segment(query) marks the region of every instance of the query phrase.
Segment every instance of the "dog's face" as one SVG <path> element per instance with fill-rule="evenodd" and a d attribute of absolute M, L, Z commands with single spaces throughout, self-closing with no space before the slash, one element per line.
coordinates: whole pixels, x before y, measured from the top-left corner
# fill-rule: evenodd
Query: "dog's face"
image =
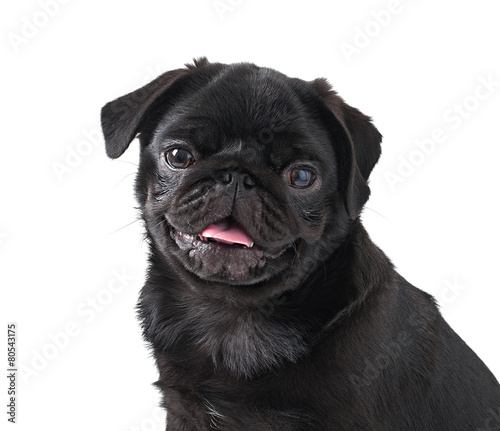
<path fill-rule="evenodd" d="M 380 136 L 367 117 L 347 105 L 321 79 L 309 83 L 287 77 L 275 71 L 248 64 L 229 65 L 211 64 L 202 59 L 193 66 L 169 72 L 146 86 L 107 105 L 103 110 L 103 126 L 108 154 L 114 158 L 122 154 L 136 134 L 140 133 L 141 159 L 136 186 L 137 195 L 156 256 L 180 278 L 201 289 L 210 290 L 215 286 L 245 291 L 264 291 L 266 295 L 297 287 L 317 265 L 339 245 L 353 220 L 357 218 L 368 196 L 367 178 L 380 153 Z"/>

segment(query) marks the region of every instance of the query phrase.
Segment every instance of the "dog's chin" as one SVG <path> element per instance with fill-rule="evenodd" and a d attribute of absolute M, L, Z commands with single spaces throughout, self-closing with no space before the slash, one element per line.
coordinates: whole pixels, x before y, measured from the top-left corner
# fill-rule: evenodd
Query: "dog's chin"
<path fill-rule="evenodd" d="M 188 271 L 200 278 L 207 281 L 234 285 L 247 286 L 259 283 L 272 277 L 289 268 L 293 258 L 296 244 L 293 242 L 287 245 L 274 248 L 265 248 L 255 244 L 248 245 L 223 243 L 204 238 L 199 234 L 189 234 L 181 232 L 167 225 L 169 237 L 171 249 L 176 257 Z"/>

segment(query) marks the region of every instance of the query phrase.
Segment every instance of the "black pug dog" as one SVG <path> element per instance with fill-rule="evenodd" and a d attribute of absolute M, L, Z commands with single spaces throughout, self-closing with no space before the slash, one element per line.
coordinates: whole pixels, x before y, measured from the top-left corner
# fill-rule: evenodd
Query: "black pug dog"
<path fill-rule="evenodd" d="M 344 431 L 431 430 L 470 431 L 500 429 L 500 387 L 493 374 L 442 318 L 432 297 L 413 286 L 397 273 L 384 253 L 370 240 L 359 219 L 360 213 L 369 196 L 368 178 L 381 153 L 381 135 L 364 114 L 344 102 L 323 78 L 308 82 L 247 63 L 228 65 L 208 62 L 204 57 L 181 69 L 169 71 L 143 87 L 107 104 L 102 111 L 102 124 L 108 157 L 119 158 L 138 134 L 142 150 L 135 189 L 151 246 L 149 274 L 137 305 L 145 337 L 152 347 L 160 375 L 157 385 L 163 393 L 169 431 L 231 430 L 238 431 Z"/>

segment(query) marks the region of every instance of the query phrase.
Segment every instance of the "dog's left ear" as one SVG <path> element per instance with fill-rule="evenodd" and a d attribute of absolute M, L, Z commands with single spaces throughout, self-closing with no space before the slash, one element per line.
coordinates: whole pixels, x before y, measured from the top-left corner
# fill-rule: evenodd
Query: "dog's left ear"
<path fill-rule="evenodd" d="M 359 215 L 370 194 L 368 179 L 371 172 L 380 157 L 382 136 L 372 123 L 370 118 L 344 102 L 330 86 L 324 78 L 314 80 L 311 84 L 333 115 L 328 124 L 332 127 L 335 141 L 335 148 L 338 161 L 340 191 L 343 196 L 346 209 L 351 219 L 356 219 Z"/>
<path fill-rule="evenodd" d="M 204 58 L 195 59 L 193 65 L 187 64 L 186 68 L 176 69 L 165 73 L 146 85 L 107 104 L 101 109 L 101 124 L 105 140 L 106 150 L 107 155 L 111 158 L 117 158 L 122 155 L 140 130 L 142 125 L 147 118 L 148 114 L 160 100 L 162 96 L 177 79 L 195 69 L 203 67 L 208 64 L 208 59 Z"/>

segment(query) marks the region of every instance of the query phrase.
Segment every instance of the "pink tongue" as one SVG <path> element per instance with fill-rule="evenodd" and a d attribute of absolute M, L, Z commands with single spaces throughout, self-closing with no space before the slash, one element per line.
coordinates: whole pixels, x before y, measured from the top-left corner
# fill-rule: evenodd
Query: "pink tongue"
<path fill-rule="evenodd" d="M 210 225 L 206 228 L 203 231 L 200 235 L 202 239 L 211 238 L 219 242 L 230 244 L 241 244 L 249 247 L 253 247 L 253 241 L 248 235 L 242 228 L 235 224 L 231 224 L 228 222 L 224 221 L 219 223 Z"/>

